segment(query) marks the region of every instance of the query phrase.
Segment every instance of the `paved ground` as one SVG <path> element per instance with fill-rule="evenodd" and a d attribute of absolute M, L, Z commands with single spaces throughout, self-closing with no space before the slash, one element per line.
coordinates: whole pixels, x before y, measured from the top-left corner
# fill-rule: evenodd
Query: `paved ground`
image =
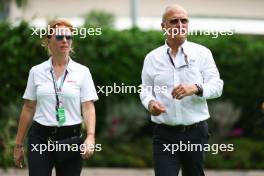
<path fill-rule="evenodd" d="M 103 168 L 84 168 L 82 172 L 82 176 L 154 176 L 153 170 L 151 169 L 127 169 L 119 168 L 121 169 Z M 219 171 L 207 170 L 206 172 L 206 176 L 264 176 L 264 170 L 262 171 Z M 0 176 L 27 176 L 28 174 L 27 170 L 23 169 L 24 170 L 14 169 L 9 169 L 6 171 L 2 171 L 4 170 L 0 169 Z"/>

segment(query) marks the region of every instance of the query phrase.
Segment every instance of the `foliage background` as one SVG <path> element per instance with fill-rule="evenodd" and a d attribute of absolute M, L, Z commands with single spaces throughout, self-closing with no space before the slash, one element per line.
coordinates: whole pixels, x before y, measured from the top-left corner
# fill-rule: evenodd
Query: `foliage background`
<path fill-rule="evenodd" d="M 225 136 L 217 136 L 215 129 L 211 129 L 213 142 L 224 143 L 232 143 L 236 146 L 234 152 L 223 152 L 216 155 L 208 154 L 207 167 L 221 169 L 233 168 L 242 169 L 264 169 L 264 146 L 263 142 L 264 132 L 263 128 L 264 122 L 262 105 L 264 100 L 264 79 L 264 36 L 235 35 L 233 36 L 221 36 L 215 40 L 208 36 L 190 36 L 189 40 L 202 44 L 211 49 L 222 78 L 225 82 L 223 94 L 220 99 L 209 101 L 209 107 L 213 110 L 210 122 L 214 128 L 214 119 L 231 119 L 237 116 L 238 120 L 230 124 Z M 100 100 L 96 102 L 97 122 L 97 143 L 102 143 L 103 151 L 96 153 L 94 157 L 86 163 L 87 165 L 121 167 L 152 167 L 151 144 L 152 125 L 149 119 L 148 114 L 140 104 L 138 94 L 112 94 L 107 97 L 103 94 L 99 94 Z M 41 46 L 41 40 L 36 36 L 31 35 L 32 31 L 25 21 L 17 26 L 13 26 L 3 21 L 0 25 L 0 79 L 1 83 L 0 100 L 0 166 L 4 167 L 13 166 L 12 153 L 19 114 L 23 103 L 21 98 L 24 92 L 29 71 L 31 67 L 48 59 L 47 53 Z M 142 31 L 136 28 L 122 31 L 117 31 L 104 26 L 102 36 L 90 36 L 82 40 L 77 35 L 74 39 L 74 60 L 89 67 L 96 85 L 103 86 L 117 84 L 140 86 L 141 71 L 145 55 L 150 51 L 164 43 L 163 34 L 159 31 Z M 212 107 L 217 103 L 224 104 L 216 112 Z M 229 114 L 225 114 L 228 107 L 232 107 Z M 240 115 L 235 115 L 238 109 Z"/>

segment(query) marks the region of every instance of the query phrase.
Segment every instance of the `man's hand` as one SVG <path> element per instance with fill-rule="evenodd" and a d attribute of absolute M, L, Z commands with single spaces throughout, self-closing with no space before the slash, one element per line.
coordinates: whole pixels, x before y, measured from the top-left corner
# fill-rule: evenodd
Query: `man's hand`
<path fill-rule="evenodd" d="M 172 94 L 173 98 L 179 99 L 179 100 L 186 96 L 190 96 L 198 92 L 198 89 L 195 84 L 180 84 L 174 88 L 171 94 Z"/>
<path fill-rule="evenodd" d="M 156 101 L 152 100 L 151 100 L 149 104 L 148 108 L 150 112 L 153 116 L 157 116 L 161 114 L 162 112 L 166 112 L 166 110 L 164 106 L 160 103 Z"/>
<path fill-rule="evenodd" d="M 87 159 L 91 157 L 93 155 L 95 148 L 95 140 L 94 135 L 87 135 L 87 137 L 84 143 L 84 145 L 82 149 L 82 157 L 83 159 Z"/>

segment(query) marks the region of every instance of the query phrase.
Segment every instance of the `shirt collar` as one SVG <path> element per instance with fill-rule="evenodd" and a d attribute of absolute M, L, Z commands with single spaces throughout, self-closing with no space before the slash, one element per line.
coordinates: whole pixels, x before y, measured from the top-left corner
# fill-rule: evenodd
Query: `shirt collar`
<path fill-rule="evenodd" d="M 183 44 L 179 46 L 178 51 L 182 52 L 186 55 L 188 56 L 187 51 L 188 51 L 187 47 L 188 43 L 187 45 L 188 42 L 187 39 L 182 43 Z M 167 51 L 168 48 L 171 49 L 168 45 L 167 42 L 167 38 L 165 41 L 165 46 Z"/>
<path fill-rule="evenodd" d="M 52 67 L 52 57 L 50 57 L 46 62 L 44 66 L 44 70 L 47 72 L 51 72 L 50 71 Z M 66 69 L 68 73 L 72 71 L 73 70 L 73 66 L 74 62 L 69 56 L 69 62 Z"/>
<path fill-rule="evenodd" d="M 188 43 L 187 39 L 182 43 L 183 44 L 179 46 L 178 51 L 184 55 L 184 60 L 182 60 L 176 61 L 175 67 L 176 66 L 178 68 L 186 65 L 188 66 L 190 62 L 189 59 L 188 50 L 188 46 L 187 48 Z M 169 52 L 171 49 L 168 45 L 167 42 L 167 38 L 165 41 L 165 45 L 166 53 L 169 48 Z"/>

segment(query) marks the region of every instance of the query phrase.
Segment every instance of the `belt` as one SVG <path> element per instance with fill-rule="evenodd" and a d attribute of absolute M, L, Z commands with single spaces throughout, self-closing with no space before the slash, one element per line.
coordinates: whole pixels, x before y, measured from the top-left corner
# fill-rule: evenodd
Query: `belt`
<path fill-rule="evenodd" d="M 63 136 L 68 135 L 76 135 L 80 134 L 81 128 L 81 124 L 79 124 L 68 126 L 59 126 L 61 127 L 55 126 L 46 126 L 39 123 L 35 121 L 33 121 L 32 126 L 36 128 L 37 129 L 46 136 L 55 135 Z"/>
<path fill-rule="evenodd" d="M 178 131 L 184 132 L 198 127 L 204 123 L 206 123 L 206 121 L 202 121 L 189 125 L 178 125 L 172 126 L 164 124 L 157 124 L 157 127 L 165 128 Z"/>

